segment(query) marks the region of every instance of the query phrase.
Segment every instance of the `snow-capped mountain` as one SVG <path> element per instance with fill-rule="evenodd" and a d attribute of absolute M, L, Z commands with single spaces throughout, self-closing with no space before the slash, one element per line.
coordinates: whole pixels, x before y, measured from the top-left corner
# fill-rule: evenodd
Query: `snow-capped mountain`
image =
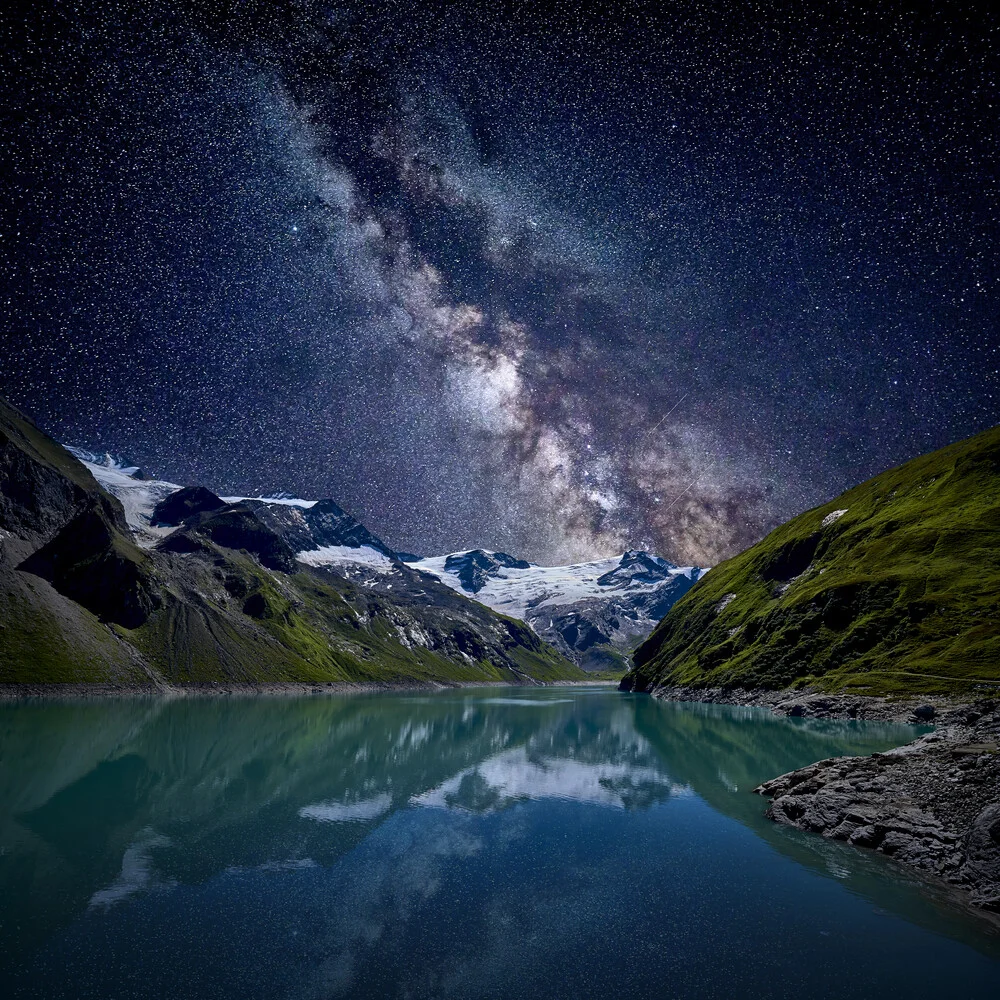
<path fill-rule="evenodd" d="M 124 465 L 108 455 L 101 456 L 71 446 L 70 451 L 84 464 L 102 486 L 122 502 L 128 524 L 142 546 L 151 547 L 175 531 L 187 517 L 220 508 L 228 504 L 241 504 L 250 508 L 261 522 L 284 539 L 295 553 L 298 560 L 314 566 L 335 567 L 375 567 L 386 570 L 399 563 L 394 551 L 332 500 L 304 500 L 285 494 L 258 497 L 218 496 L 204 487 L 183 487 L 172 482 L 148 479 L 139 468 Z"/>
<path fill-rule="evenodd" d="M 426 587 L 441 584 L 502 614 L 525 621 L 540 636 L 585 669 L 616 669 L 626 664 L 628 652 L 651 632 L 665 613 L 707 570 L 695 566 L 680 567 L 649 553 L 631 550 L 619 557 L 565 566 L 539 566 L 504 553 L 478 549 L 426 558 L 395 552 L 332 500 L 304 500 L 284 494 L 264 497 L 220 497 L 203 487 L 182 487 L 174 483 L 146 478 L 141 470 L 76 448 L 72 449 L 102 486 L 122 501 L 127 521 L 140 545 L 153 548 L 192 517 L 205 517 L 227 505 L 240 504 L 288 545 L 287 558 L 332 572 L 367 588 L 419 602 L 426 594 Z"/>
<path fill-rule="evenodd" d="M 550 567 L 531 564 L 504 553 L 479 549 L 410 561 L 410 566 L 432 575 L 459 592 L 467 594 L 496 611 L 524 620 L 541 636 L 586 669 L 603 669 L 619 667 L 629 650 L 648 635 L 666 612 L 707 570 L 694 566 L 680 567 L 652 554 L 632 550 L 618 557 L 566 566 Z"/>

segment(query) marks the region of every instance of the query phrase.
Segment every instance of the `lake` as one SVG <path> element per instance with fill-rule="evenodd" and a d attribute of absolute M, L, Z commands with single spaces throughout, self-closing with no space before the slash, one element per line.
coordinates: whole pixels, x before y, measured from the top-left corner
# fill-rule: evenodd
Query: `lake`
<path fill-rule="evenodd" d="M 884 857 L 770 823 L 752 787 L 765 779 L 825 757 L 876 752 L 909 741 L 919 730 L 901 725 L 783 719 L 757 709 L 666 703 L 602 688 L 473 688 L 378 695 L 41 702 L 0 705 L 0 980 L 5 997 L 158 998 L 482 997 L 871 998 L 880 996 L 997 998 L 1000 979 L 1000 941 L 988 925 Z"/>

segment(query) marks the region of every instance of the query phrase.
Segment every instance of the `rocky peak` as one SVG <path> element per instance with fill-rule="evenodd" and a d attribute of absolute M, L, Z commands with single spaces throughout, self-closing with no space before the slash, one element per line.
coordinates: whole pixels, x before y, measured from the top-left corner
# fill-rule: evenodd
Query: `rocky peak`
<path fill-rule="evenodd" d="M 205 512 L 217 511 L 227 505 L 222 499 L 204 486 L 187 486 L 169 495 L 154 506 L 149 523 L 154 526 L 170 527 L 179 525 L 189 517 Z"/>
<path fill-rule="evenodd" d="M 245 551 L 258 558 L 261 564 L 271 569 L 293 574 L 296 569 L 295 553 L 284 539 L 260 520 L 249 506 L 241 504 L 230 504 L 218 510 L 200 512 L 188 518 L 181 530 L 170 535 L 158 546 L 162 551 L 191 552 L 201 547 L 196 535 L 207 539 L 224 548 Z"/>
<path fill-rule="evenodd" d="M 448 556 L 444 566 L 446 572 L 455 574 L 466 591 L 476 593 L 483 588 L 490 577 L 499 576 L 501 568 L 529 569 L 530 565 L 527 561 L 521 560 L 502 552 L 488 552 L 478 548 L 464 553 Z"/>
<path fill-rule="evenodd" d="M 656 583 L 666 579 L 675 573 L 678 567 L 657 556 L 638 550 L 631 550 L 624 553 L 618 565 L 598 579 L 598 584 L 605 587 L 618 586 L 625 586 L 635 583 Z"/>

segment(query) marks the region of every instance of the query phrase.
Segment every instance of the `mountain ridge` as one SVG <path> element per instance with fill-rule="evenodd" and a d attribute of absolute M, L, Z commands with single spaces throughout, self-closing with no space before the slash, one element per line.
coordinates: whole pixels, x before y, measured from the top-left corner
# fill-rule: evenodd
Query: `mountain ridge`
<path fill-rule="evenodd" d="M 520 622 L 495 613 L 412 570 L 372 546 L 389 549 L 332 501 L 320 501 L 302 513 L 285 499 L 219 498 L 171 525 L 154 523 L 153 509 L 182 487 L 132 475 L 139 470 L 84 462 L 46 436 L 22 414 L 0 401 L 0 683 L 225 684 L 367 682 L 542 682 L 583 677 L 577 669 Z M 369 573 L 363 564 L 344 570 L 341 550 L 356 550 L 323 542 L 365 542 L 356 549 L 389 561 L 388 573 Z M 304 539 L 322 557 L 302 563 L 295 548 Z"/>
<path fill-rule="evenodd" d="M 656 555 L 632 549 L 617 557 L 563 566 L 546 567 L 520 560 L 501 552 L 475 549 L 441 556 L 418 559 L 410 564 L 460 592 L 465 592 L 494 610 L 524 620 L 541 636 L 587 671 L 622 670 L 628 666 L 628 653 L 635 644 L 650 633 L 662 616 L 707 570 L 694 566 L 680 567 Z"/>

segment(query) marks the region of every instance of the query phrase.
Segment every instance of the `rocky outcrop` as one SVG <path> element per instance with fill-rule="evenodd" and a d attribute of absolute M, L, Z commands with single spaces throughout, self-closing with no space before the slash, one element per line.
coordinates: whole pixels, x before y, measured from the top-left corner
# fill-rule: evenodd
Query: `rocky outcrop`
<path fill-rule="evenodd" d="M 297 570 L 295 555 L 290 547 L 279 535 L 263 524 L 248 506 L 235 504 L 225 506 L 219 510 L 203 512 L 188 519 L 183 529 L 167 537 L 160 545 L 162 551 L 185 552 L 197 551 L 199 547 L 196 536 L 202 536 L 225 548 L 245 551 L 257 557 L 261 564 L 268 568 L 291 574 Z"/>
<path fill-rule="evenodd" d="M 305 506 L 262 500 L 246 500 L 242 502 L 253 511 L 261 522 L 284 539 L 296 553 L 329 546 L 343 546 L 351 548 L 368 547 L 390 558 L 396 558 L 393 550 L 335 502 L 327 498 Z"/>
<path fill-rule="evenodd" d="M 49 540 L 76 516 L 92 508 L 100 502 L 102 493 L 96 481 L 79 461 L 42 433 L 17 410 L 0 400 L 0 529 L 16 535 L 37 546 Z"/>
<path fill-rule="evenodd" d="M 166 527 L 177 526 L 188 518 L 201 513 L 218 510 L 226 506 L 225 502 L 210 490 L 202 486 L 188 486 L 170 494 L 154 506 L 150 520 L 150 525 Z M 137 478 L 133 473 L 133 478 Z"/>
<path fill-rule="evenodd" d="M 484 587 L 491 576 L 497 575 L 501 568 L 529 569 L 530 563 L 502 552 L 487 552 L 483 550 L 473 550 L 468 552 L 447 556 L 444 567 L 445 571 L 456 575 L 464 589 L 471 593 L 477 593 Z"/>
<path fill-rule="evenodd" d="M 96 504 L 65 525 L 55 537 L 21 564 L 19 569 L 47 579 L 57 591 L 86 608 L 103 620 L 131 628 L 139 627 L 160 604 L 150 558 L 133 543 L 130 537 L 120 530 L 102 504 Z M 114 502 L 107 498 L 107 506 Z"/>
<path fill-rule="evenodd" d="M 150 559 L 134 544 L 120 503 L 103 491 L 81 462 L 46 436 L 16 410 L 0 400 L 0 537 L 7 533 L 16 540 L 21 561 L 13 564 L 19 571 L 43 578 L 59 592 L 105 621 L 133 628 L 143 623 L 158 603 Z"/>
<path fill-rule="evenodd" d="M 984 701 L 946 717 L 942 728 L 898 749 L 869 756 L 826 759 L 761 784 L 755 791 L 772 799 L 766 814 L 775 821 L 873 850 L 969 891 L 974 905 L 1000 913 L 1000 712 L 995 701 Z"/>

